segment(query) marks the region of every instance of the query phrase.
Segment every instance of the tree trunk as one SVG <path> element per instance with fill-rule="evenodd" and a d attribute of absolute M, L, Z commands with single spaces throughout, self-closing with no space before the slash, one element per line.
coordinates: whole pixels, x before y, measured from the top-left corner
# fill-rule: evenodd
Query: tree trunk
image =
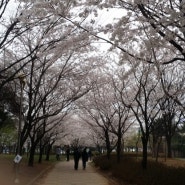
<path fill-rule="evenodd" d="M 42 163 L 42 158 L 44 150 L 44 145 L 43 147 L 40 141 L 40 149 L 39 156 L 38 163 Z"/>
<path fill-rule="evenodd" d="M 157 149 L 156 162 L 158 162 L 159 152 L 160 146 L 162 139 L 162 138 L 161 136 L 158 140 L 157 145 Z"/>
<path fill-rule="evenodd" d="M 171 137 L 167 137 L 166 139 L 167 145 L 167 156 L 168 158 L 172 158 L 172 154 L 171 145 Z"/>
<path fill-rule="evenodd" d="M 152 144 L 152 157 L 156 158 L 157 156 L 158 142 L 157 143 L 158 139 L 155 135 L 156 134 L 153 134 L 153 138 L 151 139 L 153 139 Z"/>
<path fill-rule="evenodd" d="M 28 166 L 33 166 L 34 162 L 34 157 L 35 153 L 36 145 L 31 145 L 29 158 L 28 162 Z"/>
<path fill-rule="evenodd" d="M 107 159 L 110 159 L 111 148 L 110 143 L 108 131 L 106 129 L 105 133 L 106 143 L 107 155 Z"/>
<path fill-rule="evenodd" d="M 148 140 L 144 137 L 142 137 L 143 151 L 142 165 L 143 169 L 147 169 L 147 146 Z"/>
<path fill-rule="evenodd" d="M 119 163 L 121 159 L 121 141 L 122 137 L 120 136 L 122 136 L 121 131 L 119 131 L 118 136 L 117 149 L 117 163 Z"/>
<path fill-rule="evenodd" d="M 44 160 L 49 161 L 50 153 L 52 146 L 53 145 L 49 144 L 47 145 L 46 154 L 46 159 Z"/>

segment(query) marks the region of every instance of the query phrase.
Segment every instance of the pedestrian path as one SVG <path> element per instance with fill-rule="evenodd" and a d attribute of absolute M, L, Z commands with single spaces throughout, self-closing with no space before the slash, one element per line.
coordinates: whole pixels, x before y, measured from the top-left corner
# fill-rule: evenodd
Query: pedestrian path
<path fill-rule="evenodd" d="M 88 162 L 85 170 L 82 169 L 82 165 L 80 160 L 79 165 L 79 166 L 78 170 L 74 170 L 74 164 L 73 160 L 69 160 L 71 161 L 66 161 L 57 163 L 55 167 L 50 171 L 44 179 L 41 185 L 112 185 L 112 183 L 110 183 L 108 179 L 107 179 L 96 171 Z"/>

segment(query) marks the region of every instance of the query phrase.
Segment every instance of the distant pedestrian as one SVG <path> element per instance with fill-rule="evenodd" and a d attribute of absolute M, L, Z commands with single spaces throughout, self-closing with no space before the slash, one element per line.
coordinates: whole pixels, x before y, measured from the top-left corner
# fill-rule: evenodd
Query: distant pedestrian
<path fill-rule="evenodd" d="M 82 163 L 83 169 L 86 169 L 86 162 L 88 161 L 88 157 L 87 148 L 85 147 L 82 152 Z"/>
<path fill-rule="evenodd" d="M 60 158 L 61 152 L 61 149 L 58 145 L 56 148 L 56 158 L 59 162 Z"/>
<path fill-rule="evenodd" d="M 78 170 L 79 158 L 80 160 L 81 155 L 79 150 L 76 146 L 74 149 L 74 169 L 77 170 Z"/>
<path fill-rule="evenodd" d="M 92 153 L 90 148 L 88 152 L 88 158 L 90 162 L 92 158 Z"/>
<path fill-rule="evenodd" d="M 70 157 L 69 159 L 70 153 L 70 151 L 69 144 L 66 149 L 66 161 L 69 161 Z"/>

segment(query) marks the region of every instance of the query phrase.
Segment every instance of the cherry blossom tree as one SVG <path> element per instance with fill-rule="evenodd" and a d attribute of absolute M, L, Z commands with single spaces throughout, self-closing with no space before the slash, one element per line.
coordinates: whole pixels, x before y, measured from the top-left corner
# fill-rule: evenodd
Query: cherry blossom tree
<path fill-rule="evenodd" d="M 24 136 L 22 139 L 22 143 L 27 138 L 27 134 L 28 136 L 33 139 L 32 148 L 34 153 L 37 142 L 44 136 L 43 134 L 47 131 L 44 131 L 40 138 L 37 135 L 37 133 L 40 128 L 45 129 L 48 124 L 48 118 L 57 116 L 59 113 L 61 118 L 67 114 L 69 109 L 73 108 L 72 103 L 79 98 L 89 91 L 90 85 L 85 84 L 85 79 L 83 79 L 85 75 L 80 68 L 78 69 L 77 63 L 69 62 L 71 57 L 64 57 L 61 61 L 60 65 L 54 66 L 47 60 L 42 62 L 40 66 L 36 66 L 36 60 L 30 66 L 31 70 L 27 69 L 31 72 L 29 76 L 28 87 L 28 107 L 25 124 L 22 133 Z M 50 129 L 55 127 L 54 121 L 50 127 Z M 72 59 L 75 60 L 75 58 Z"/>
<path fill-rule="evenodd" d="M 157 92 L 157 88 L 159 85 L 159 80 L 154 80 L 153 77 L 154 76 L 156 71 L 154 65 L 153 68 L 150 64 L 146 69 L 146 65 L 141 64 L 138 69 L 139 70 L 133 71 L 133 77 L 132 81 L 130 76 L 127 80 L 123 80 L 122 85 L 119 91 L 122 98 L 122 103 L 126 106 L 130 107 L 137 121 L 140 126 L 142 143 L 143 147 L 143 152 L 142 165 L 145 170 L 147 167 L 147 151 L 148 143 L 151 132 L 151 128 L 160 111 L 159 105 L 159 101 L 161 98 Z M 129 77 L 131 71 L 128 71 Z M 162 92 L 161 97 L 163 94 Z"/>
<path fill-rule="evenodd" d="M 122 97 L 120 97 L 120 87 L 122 83 L 119 78 L 113 77 L 115 79 L 112 79 L 112 88 L 114 91 L 114 96 L 113 109 L 114 109 L 116 113 L 115 115 L 113 124 L 111 124 L 111 132 L 115 134 L 117 137 L 117 144 L 116 148 L 117 154 L 117 162 L 120 162 L 121 157 L 121 153 L 123 144 L 122 141 L 126 132 L 127 132 L 133 123 L 133 117 L 130 113 L 130 108 L 124 105 L 121 100 L 122 100 Z"/>
<path fill-rule="evenodd" d="M 0 57 L 0 90 L 1 98 L 0 96 L 1 112 L 5 111 L 5 106 L 7 111 L 9 111 L 16 115 L 20 114 L 16 111 L 19 110 L 18 101 L 18 97 L 15 92 L 15 85 L 12 81 L 15 77 L 15 72 L 13 69 L 13 63 L 15 64 L 16 63 L 18 59 L 15 61 L 11 61 L 10 63 L 9 53 L 7 52 L 7 48 L 10 48 L 12 44 L 17 38 L 20 35 L 25 31 L 28 29 L 26 27 L 22 27 L 19 20 L 20 14 L 18 11 L 18 7 L 14 5 L 14 9 L 13 11 L 11 10 L 13 3 L 12 5 L 13 2 L 9 0 L 2 0 L 0 4 Z"/>
<path fill-rule="evenodd" d="M 184 87 L 184 83 L 182 82 L 184 77 L 184 73 L 183 75 L 180 69 L 179 71 L 179 66 L 174 66 L 174 65 L 170 67 L 172 68 L 168 68 L 168 70 L 164 69 L 163 74 L 163 84 L 162 84 L 168 92 L 170 94 L 174 94 L 172 95 L 176 97 L 174 101 L 174 98 L 165 94 L 160 103 L 160 108 L 162 112 L 163 126 L 166 138 L 168 151 L 168 157 L 172 157 L 171 144 L 171 140 L 177 130 L 183 116 L 183 112 L 182 106 L 178 105 L 180 104 L 176 101 L 177 99 L 184 103 L 184 95 L 183 91 Z"/>
<path fill-rule="evenodd" d="M 161 63 L 166 64 L 172 63 L 176 61 L 184 61 L 184 53 L 183 49 L 184 37 L 184 0 L 177 0 L 173 1 L 169 0 L 155 1 L 149 1 L 144 0 L 136 1 L 130 0 L 126 1 L 122 0 L 110 1 L 98 1 L 93 0 L 87 3 L 87 4 L 100 9 L 123 9 L 127 13 L 123 13 L 123 15 L 116 24 L 107 26 L 101 29 L 112 33 L 112 37 L 106 40 L 112 42 L 112 46 L 120 48 L 128 57 L 128 55 L 149 63 L 156 63 L 156 60 L 152 53 L 154 48 L 157 53 L 157 61 Z M 165 57 L 161 58 L 161 54 L 164 55 L 165 53 Z"/>
<path fill-rule="evenodd" d="M 131 124 L 129 120 L 129 108 L 124 105 L 121 101 L 121 97 L 117 88 L 119 88 L 120 83 L 118 78 L 114 78 L 113 72 L 109 71 L 109 67 L 101 66 L 98 70 L 94 72 L 96 77 L 96 81 L 94 84 L 94 88 L 80 100 L 77 101 L 77 105 L 81 111 L 79 112 L 80 116 L 84 122 L 90 126 L 91 130 L 99 134 L 100 140 L 104 139 L 106 146 L 107 153 L 107 157 L 109 160 L 111 151 L 116 147 L 117 155 L 117 161 L 120 161 L 122 145 L 122 140 L 125 133 L 127 131 Z M 104 71 L 100 72 L 102 68 Z M 93 75 L 92 78 L 93 80 Z"/>
<path fill-rule="evenodd" d="M 85 122 L 93 127 L 97 127 L 101 128 L 101 132 L 99 133 L 103 133 L 103 136 L 100 137 L 104 139 L 106 145 L 107 155 L 108 160 L 110 158 L 110 154 L 112 150 L 115 146 L 113 146 L 111 141 L 112 139 L 110 131 L 111 127 L 112 120 L 115 113 L 116 112 L 111 112 L 108 107 L 105 107 L 105 99 L 103 100 L 100 99 L 102 98 L 100 94 L 95 94 L 98 92 L 94 92 L 94 97 L 90 103 L 91 103 L 94 101 L 93 105 L 89 105 L 86 101 L 86 106 L 83 105 L 83 108 L 81 105 L 81 108 L 83 111 L 82 117 Z M 102 104 L 99 102 L 102 101 Z M 115 141 L 114 140 L 114 145 L 115 145 Z M 86 117 L 83 116 L 86 115 Z"/>
<path fill-rule="evenodd" d="M 115 9 L 124 9 L 123 14 L 121 18 L 115 23 L 111 23 L 105 26 L 102 26 L 100 30 L 110 34 L 105 37 L 100 37 L 96 34 L 94 36 L 107 42 L 111 44 L 113 49 L 117 48 L 121 51 L 120 56 L 120 63 L 125 64 L 130 66 L 129 63 L 130 58 L 134 58 L 144 63 L 150 63 L 155 64 L 162 79 L 162 74 L 163 66 L 166 65 L 173 64 L 171 63 L 177 64 L 181 63 L 181 70 L 183 73 L 184 65 L 184 6 L 185 2 L 182 0 L 175 0 L 150 1 L 142 0 L 138 1 L 130 0 L 126 1 L 122 0 L 110 1 L 94 1 L 96 0 L 88 2 L 88 5 L 95 7 L 99 9 L 108 9 L 106 10 Z M 184 101 L 173 95 L 179 92 L 177 91 L 170 94 L 164 85 L 163 88 L 164 92 L 171 98 L 172 98 L 180 105 L 184 108 Z M 180 82 L 183 78 L 179 77 Z"/>
<path fill-rule="evenodd" d="M 175 104 L 175 113 L 185 109 L 184 104 L 184 45 L 185 28 L 184 21 L 185 0 L 170 0 L 152 1 L 140 0 L 136 1 L 130 0 L 116 0 L 98 1 L 94 0 L 88 1 L 75 1 L 71 0 L 61 1 L 35 1 L 21 0 L 17 1 L 16 8 L 12 16 L 6 14 L 11 1 L 6 1 L 2 0 L 0 7 L 1 32 L 0 33 L 0 92 L 10 87 L 19 94 L 19 73 L 24 72 L 27 82 L 24 91 L 24 101 L 28 105 L 28 109 L 25 114 L 25 123 L 22 133 L 21 146 L 25 142 L 28 136 L 31 138 L 33 143 L 38 144 L 39 140 L 45 136 L 41 133 L 39 138 L 36 133 L 42 128 L 51 128 L 52 124 L 48 120 L 60 114 L 65 115 L 68 110 L 73 108 L 74 102 L 88 92 L 92 87 L 92 82 L 95 88 L 87 96 L 89 100 L 83 106 L 85 112 L 93 119 L 93 123 L 89 122 L 90 126 L 96 124 L 104 130 L 108 152 L 110 152 L 110 138 L 116 135 L 120 145 L 120 132 L 124 133 L 128 112 L 127 108 L 131 109 L 141 127 L 143 146 L 143 167 L 146 168 L 147 154 L 147 144 L 152 125 L 160 109 L 158 102 L 161 97 L 164 97 L 163 91 L 170 101 L 175 101 L 180 107 Z M 130 68 L 129 72 L 123 71 L 124 75 L 118 74 L 120 86 L 114 82 L 112 85 L 106 76 L 101 77 L 104 72 L 109 73 L 107 66 L 98 73 L 90 73 L 99 65 L 101 65 L 101 60 L 97 57 L 93 57 L 96 53 L 92 47 L 92 41 L 100 42 L 100 39 L 112 45 L 110 50 L 114 52 L 118 51 L 120 68 L 125 67 Z M 96 21 L 99 11 L 118 9 L 123 9 L 123 16 L 116 21 L 115 20 L 106 25 L 96 25 Z M 102 36 L 100 33 L 107 34 Z M 169 77 L 173 79 L 170 82 Z M 152 79 L 152 76 L 157 79 Z"/>
<path fill-rule="evenodd" d="M 52 3 L 48 1 L 41 2 L 25 1 L 21 1 L 18 8 L 20 16 L 16 19 L 20 27 L 17 31 L 16 39 L 11 39 L 11 45 L 5 49 L 2 57 L 9 57 L 9 61 L 6 62 L 6 67 L 1 70 L 7 70 L 10 74 L 6 76 L 6 81 L 10 81 L 17 78 L 16 74 L 20 71 L 24 72 L 27 82 L 24 90 L 25 100 L 24 100 L 28 106 L 25 116 L 25 123 L 21 136 L 21 146 L 25 142 L 28 136 L 32 139 L 32 146 L 35 147 L 39 137 L 37 137 L 40 128 L 44 128 L 48 118 L 53 117 L 65 110 L 64 112 L 70 108 L 72 108 L 72 103 L 77 99 L 87 93 L 91 85 L 86 77 L 90 70 L 94 69 L 94 60 L 91 66 L 88 62 L 93 61 L 86 54 L 90 45 L 89 34 L 83 31 L 78 29 L 78 26 L 71 24 L 68 18 L 70 18 L 79 22 L 83 23 L 86 18 L 84 15 L 78 15 L 80 11 L 75 11 L 80 7 L 72 1 L 60 2 L 54 2 Z M 6 83 L 4 80 L 2 86 Z M 29 163 L 32 165 L 33 160 Z M 23 26 L 24 30 L 20 30 Z M 30 151 L 34 152 L 34 148 Z"/>
<path fill-rule="evenodd" d="M 112 138 L 112 136 L 110 132 L 111 128 L 111 125 L 113 121 L 113 118 L 115 114 L 115 110 L 112 109 L 112 103 L 113 99 L 109 84 L 107 84 L 106 79 L 107 78 L 100 77 L 101 81 L 94 84 L 94 88 L 92 89 L 90 93 L 88 93 L 84 99 L 81 99 L 78 103 L 79 109 L 83 110 L 81 115 L 80 113 L 82 119 L 93 128 L 93 127 L 97 127 L 102 131 L 100 132 L 104 134 L 100 137 L 104 138 L 105 144 L 106 144 L 107 156 L 108 160 L 110 158 L 110 154 L 112 150 L 115 146 L 115 140 L 113 143 L 111 142 Z M 97 73 L 96 79 L 98 79 L 100 76 L 99 77 Z M 109 93 L 106 92 L 110 91 L 109 92 Z"/>

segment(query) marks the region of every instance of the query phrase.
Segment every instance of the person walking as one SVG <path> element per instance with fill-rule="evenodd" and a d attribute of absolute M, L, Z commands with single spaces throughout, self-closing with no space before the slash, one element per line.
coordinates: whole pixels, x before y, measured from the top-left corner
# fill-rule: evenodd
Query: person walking
<path fill-rule="evenodd" d="M 68 144 L 66 150 L 66 161 L 69 161 L 70 152 L 70 148 Z"/>
<path fill-rule="evenodd" d="M 86 168 L 86 162 L 88 161 L 88 157 L 87 148 L 85 147 L 82 152 L 82 164 L 84 171 Z"/>
<path fill-rule="evenodd" d="M 89 149 L 88 154 L 88 159 L 90 162 L 92 158 L 92 154 L 91 149 Z"/>
<path fill-rule="evenodd" d="M 56 148 L 56 158 L 58 162 L 60 160 L 61 150 L 61 149 L 58 145 Z"/>
<path fill-rule="evenodd" d="M 81 155 L 79 150 L 78 147 L 75 147 L 74 150 L 74 169 L 77 170 L 78 170 L 79 158 L 80 160 Z"/>

